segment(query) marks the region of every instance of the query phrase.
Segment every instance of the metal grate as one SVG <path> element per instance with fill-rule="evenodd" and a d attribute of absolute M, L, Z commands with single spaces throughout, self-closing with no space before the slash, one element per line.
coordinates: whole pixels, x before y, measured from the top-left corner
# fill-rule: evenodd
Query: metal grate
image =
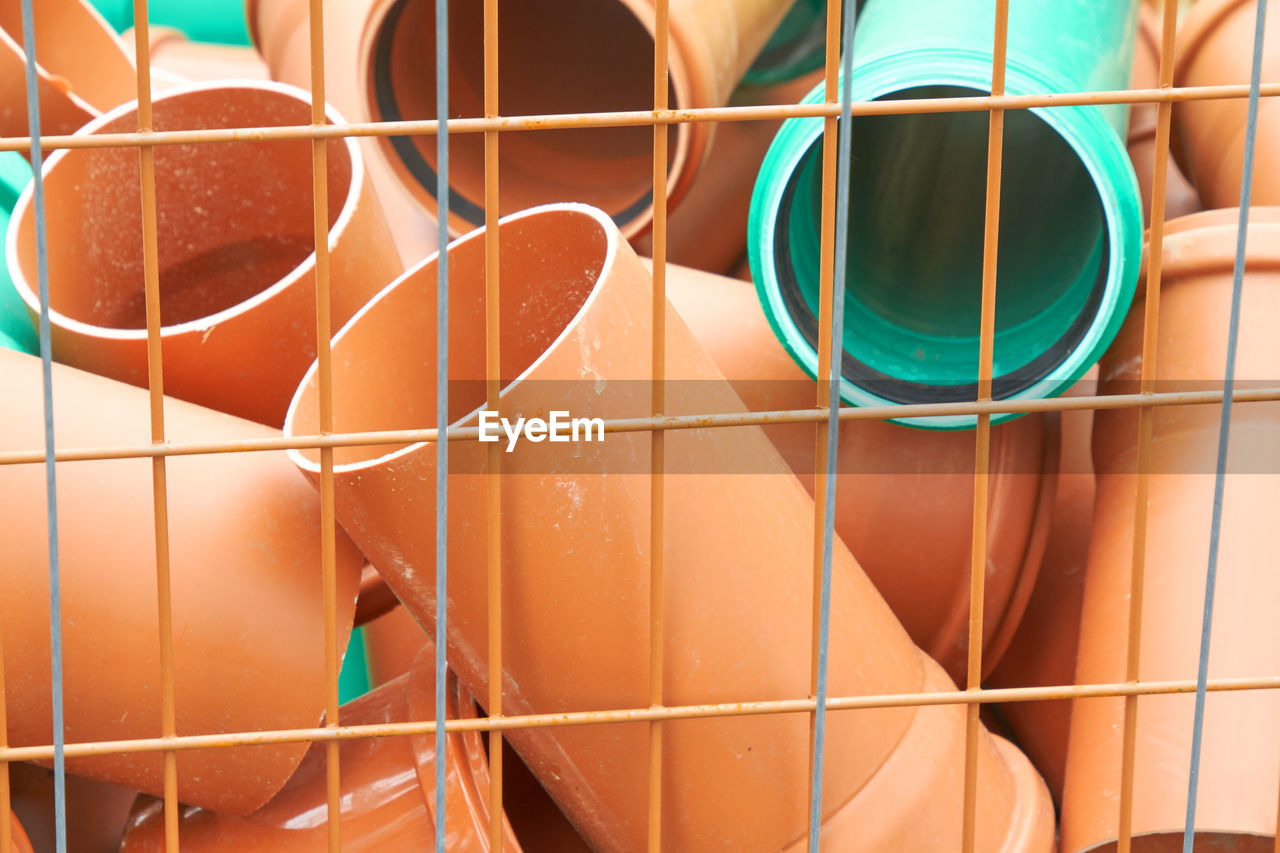
<path fill-rule="evenodd" d="M 45 464 L 47 470 L 55 725 L 50 745 L 14 748 L 5 743 L 2 676 L 0 691 L 0 853 L 10 851 L 7 762 L 50 759 L 55 763 L 59 849 L 65 849 L 64 757 L 125 753 L 164 753 L 166 845 L 178 850 L 177 764 L 185 750 L 304 741 L 326 742 L 330 850 L 340 849 L 338 741 L 348 739 L 434 733 L 442 756 L 446 731 L 489 731 L 491 846 L 502 849 L 502 732 L 516 728 L 646 721 L 649 727 L 649 850 L 661 850 L 663 728 L 668 720 L 788 713 L 809 714 L 812 734 L 810 849 L 818 848 L 825 715 L 854 709 L 951 704 L 967 705 L 963 850 L 974 849 L 979 712 L 983 703 L 1103 696 L 1125 697 L 1119 850 L 1128 851 L 1132 827 L 1137 700 L 1142 695 L 1196 693 L 1196 714 L 1186 845 L 1194 822 L 1196 773 L 1206 691 L 1280 689 L 1280 674 L 1208 680 L 1207 661 L 1228 427 L 1233 403 L 1280 400 L 1280 388 L 1235 389 L 1232 380 L 1258 99 L 1280 95 L 1280 83 L 1261 84 L 1261 46 L 1266 0 L 1260 0 L 1251 84 L 1174 89 L 1172 61 L 1176 4 L 1165 3 L 1158 89 L 1043 95 L 1004 95 L 1008 0 L 996 0 L 991 96 L 863 102 L 835 102 L 841 43 L 846 78 L 851 68 L 854 19 L 832 2 L 827 16 L 826 103 L 672 111 L 667 104 L 668 2 L 657 0 L 652 110 L 507 118 L 498 113 L 497 0 L 484 0 L 484 118 L 448 120 L 446 0 L 436 0 L 437 120 L 326 125 L 321 0 L 310 1 L 312 123 L 307 126 L 152 132 L 147 1 L 135 0 L 138 132 L 41 137 L 36 99 L 32 0 L 22 0 L 31 136 L 0 140 L 0 150 L 29 151 L 34 167 L 46 424 L 45 447 L 0 450 L 0 464 Z M 636 126 L 653 127 L 653 416 L 606 423 L 606 432 L 648 431 L 651 436 L 651 634 L 648 708 L 524 716 L 502 715 L 501 479 L 490 477 L 487 507 L 488 545 L 490 717 L 350 727 L 339 720 L 333 453 L 335 447 L 478 438 L 476 428 L 402 430 L 334 435 L 331 380 L 326 159 L 325 140 L 341 136 L 437 135 L 440 182 L 440 246 L 448 244 L 448 134 L 484 134 L 486 227 L 486 402 L 498 409 L 499 373 L 498 166 L 502 134 L 546 129 Z M 1171 110 L 1175 101 L 1249 97 L 1249 117 L 1226 383 L 1222 391 L 1156 392 L 1155 375 L 1162 253 L 1153 250 L 1147 273 L 1141 393 L 1002 402 L 991 398 L 1003 120 L 1007 111 L 1066 105 L 1156 103 L 1158 115 L 1150 243 L 1162 246 Z M 312 139 L 321 434 L 296 438 L 177 443 L 166 440 L 163 406 L 154 160 L 154 146 L 249 139 Z M 820 346 L 818 395 L 813 409 L 673 417 L 664 414 L 667 129 L 671 124 L 801 117 L 823 117 Z M 317 728 L 178 737 L 175 730 L 165 462 L 170 456 L 278 450 L 320 448 L 327 724 Z M 815 574 L 811 693 L 787 699 L 719 705 L 670 706 L 663 699 L 663 449 L 667 430 L 797 422 L 813 422 L 817 429 L 814 562 Z M 841 339 L 843 281 L 851 115 L 988 111 L 989 129 L 978 395 L 970 402 L 841 409 L 831 341 Z M 1047 412 L 1086 409 L 1139 409 L 1139 452 L 1126 680 L 1119 683 L 1000 689 L 981 688 L 990 417 L 1003 412 Z M 967 685 L 954 692 L 875 696 L 827 696 L 826 676 L 837 429 L 840 420 L 919 417 L 961 413 L 977 414 Z M 151 444 L 92 448 L 54 446 L 43 192 L 40 165 L 45 149 L 137 147 L 141 162 Z M 64 744 L 61 730 L 60 633 L 54 461 L 150 458 L 152 462 L 163 706 L 160 736 L 138 740 Z M 1221 405 L 1222 419 L 1201 659 L 1196 679 L 1158 682 L 1138 681 L 1153 408 L 1188 404 Z M 438 424 L 447 422 L 447 253 L 439 261 Z M 445 599 L 447 502 L 437 500 L 438 597 Z M 437 708 L 445 709 L 444 612 L 436 629 Z M 445 850 L 444 761 L 437 769 L 437 850 Z M 438 442 L 437 490 L 444 495 L 447 443 Z M 495 443 L 487 451 L 492 472 L 500 472 L 502 458 Z"/>

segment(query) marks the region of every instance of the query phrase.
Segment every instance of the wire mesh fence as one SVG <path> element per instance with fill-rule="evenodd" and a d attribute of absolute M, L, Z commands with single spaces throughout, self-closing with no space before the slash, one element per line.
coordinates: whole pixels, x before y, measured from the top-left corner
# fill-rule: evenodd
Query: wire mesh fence
<path fill-rule="evenodd" d="M 858 60 L 857 17 L 833 3 L 826 11 L 823 97 L 810 103 L 673 108 L 668 0 L 652 2 L 652 108 L 568 114 L 502 115 L 500 44 L 521 34 L 500 26 L 499 1 L 436 3 L 419 23 L 431 25 L 435 69 L 434 118 L 339 123 L 326 113 L 325 18 L 337 4 L 311 0 L 308 11 L 310 122 L 215 128 L 156 127 L 146 0 L 135 0 L 136 126 L 69 135 L 41 135 L 36 40 L 32 0 L 22 0 L 29 136 L 0 139 L 0 150 L 28 152 L 34 169 L 33 268 L 38 285 L 45 445 L 0 447 L 0 466 L 44 466 L 47 500 L 51 742 L 10 746 L 0 706 L 0 853 L 12 850 L 7 769 L 13 762 L 38 761 L 54 766 L 59 850 L 65 843 L 65 762 L 111 755 L 162 756 L 164 846 L 180 850 L 179 767 L 199 751 L 278 744 L 323 743 L 324 822 L 329 850 L 344 844 L 341 744 L 362 740 L 432 736 L 435 757 L 449 755 L 451 736 L 485 732 L 488 849 L 512 845 L 504 814 L 504 742 L 524 731 L 631 725 L 645 731 L 627 755 L 644 758 L 643 833 L 649 850 L 681 849 L 663 834 L 673 804 L 664 782 L 684 756 L 671 750 L 673 726 L 685 721 L 787 716 L 808 721 L 807 828 L 787 849 L 842 849 L 821 839 L 824 823 L 837 807 L 823 786 L 832 773 L 827 734 L 837 718 L 887 708 L 964 707 L 960 848 L 979 850 L 983 708 L 994 704 L 1111 697 L 1123 700 L 1115 810 L 1119 851 L 1133 844 L 1140 697 L 1195 694 L 1184 849 L 1194 841 L 1199 764 L 1207 694 L 1280 690 L 1280 672 L 1242 672 L 1209 678 L 1216 575 L 1223 530 L 1230 425 L 1242 410 L 1280 401 L 1280 383 L 1235 376 L 1237 350 L 1261 99 L 1280 95 L 1280 82 L 1261 79 L 1266 1 L 1258 1 L 1251 78 L 1213 86 L 1173 87 L 1177 5 L 1162 10 L 1157 88 L 1020 94 L 1005 92 L 1010 0 L 994 0 L 988 92 L 860 100 L 848 84 Z M 633 708 L 559 707 L 553 712 L 528 712 L 503 665 L 526 639 L 504 629 L 504 597 L 512 592 L 507 548 L 530 553 L 504 533 L 505 508 L 536 493 L 513 483 L 518 475 L 557 470 L 524 467 L 459 416 L 475 406 L 494 412 L 512 411 L 510 356 L 526 344 L 508 331 L 527 311 L 504 297 L 507 246 L 502 240 L 504 145 L 545 133 L 649 127 L 652 288 L 647 303 L 646 375 L 628 387 L 629 416 L 601 418 L 600 433 L 645 447 L 633 469 L 609 472 L 644 480 L 646 577 L 635 602 L 647 633 L 634 637 L 647 690 Z M 309 141 L 311 185 L 315 365 L 284 434 L 171 434 L 166 403 L 156 159 L 168 147 Z M 1131 387 L 1088 389 L 1075 396 L 1011 397 L 997 393 L 996 334 L 1006 123 L 1026 111 L 1150 103 L 1156 111 L 1144 304 Z M 318 486 L 324 723 L 310 727 L 194 734 L 179 732 L 175 682 L 169 461 L 175 458 L 290 452 Z M 683 129 L 799 117 L 820 121 L 817 257 L 812 406 L 718 411 L 716 393 L 684 390 L 686 364 L 670 348 L 684 340 L 669 320 L 668 211 L 673 159 L 688 146 Z M 971 399 L 842 406 L 843 344 L 848 338 L 845 300 L 851 226 L 864 211 L 851 201 L 856 117 L 986 114 L 976 369 Z M 1123 625 L 1123 679 L 1102 683 L 984 687 L 984 638 L 999 614 L 986 613 L 994 426 L 1005 414 L 1134 411 L 1130 502 L 1110 510 L 1132 515 Z M 841 565 L 836 526 L 842 423 L 885 419 L 968 418 L 973 425 L 971 550 L 963 613 L 963 684 L 844 696 L 829 681 L 833 635 L 850 636 L 832 617 L 833 564 Z M 712 477 L 721 472 L 688 469 L 679 436 L 781 424 L 812 424 L 812 590 L 806 592 L 808 661 L 794 661 L 808 688 L 798 695 L 755 695 L 719 702 L 674 701 L 668 635 L 681 561 L 670 554 L 689 545 L 670 514 L 693 475 Z M 438 246 L 451 245 L 451 215 L 480 215 L 471 253 L 444 251 L 413 274 L 434 314 L 429 357 L 434 398 L 391 428 L 366 429 L 344 412 L 362 399 L 334 381 L 350 369 L 350 356 L 335 360 L 331 259 L 334 243 L 333 195 L 347 192 L 332 141 L 361 137 L 424 147 L 433 136 Z M 144 294 L 139 328 L 144 329 L 149 438 L 108 445 L 55 442 L 55 385 L 43 164 L 49 151 L 137 149 Z M 59 465 L 150 459 L 158 639 L 156 727 L 150 737 L 88 741 L 64 733 L 58 502 Z M 433 501 L 409 506 L 432 536 L 434 601 L 453 601 L 459 574 L 470 578 L 485 606 L 465 612 L 434 606 L 434 718 L 352 725 L 344 721 L 337 687 L 345 641 L 338 513 L 344 466 L 414 446 L 430 446 Z M 1160 385 L 1161 282 L 1172 109 L 1178 102 L 1248 102 L 1229 325 L 1221 381 Z M 1210 517 L 1197 520 L 1211 530 L 1197 669 L 1144 679 L 1143 619 L 1149 589 L 1152 480 L 1171 472 L 1153 445 L 1156 412 L 1194 406 L 1219 418 L 1217 455 L 1193 474 L 1214 475 Z M 482 19 L 481 115 L 458 117 L 450 105 L 450 17 L 462 8 Z M 452 630 L 471 630 L 474 672 L 485 674 L 484 716 L 461 707 L 446 661 Z M 432 817 L 437 850 L 450 849 L 453 792 L 443 757 L 434 762 Z M 483 205 L 463 197 L 452 208 L 451 166 L 479 172 Z M 478 561 L 459 565 L 452 538 L 482 539 Z M 457 305 L 457 276 L 483 289 L 483 299 Z M 484 522 L 479 532 L 449 524 L 454 513 Z M 464 498 L 454 496 L 463 477 L 479 477 Z M 456 148 L 458 138 L 480 137 L 476 150 Z"/>

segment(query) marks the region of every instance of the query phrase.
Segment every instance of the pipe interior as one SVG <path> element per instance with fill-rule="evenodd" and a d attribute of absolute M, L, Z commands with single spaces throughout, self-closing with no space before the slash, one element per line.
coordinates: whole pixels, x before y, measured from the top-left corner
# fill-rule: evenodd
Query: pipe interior
<path fill-rule="evenodd" d="M 334 342 L 332 375 L 334 432 L 433 428 L 436 424 L 436 264 L 433 260 L 410 273 L 348 325 Z M 503 223 L 500 228 L 501 326 L 501 375 L 504 386 L 518 378 L 555 342 L 577 315 L 595 287 L 608 254 L 607 235 L 598 220 L 578 210 L 549 210 Z M 449 422 L 454 423 L 485 403 L 485 332 L 484 239 L 478 235 L 454 244 L 449 251 Z M 293 407 L 293 434 L 313 434 L 318 428 L 318 378 L 313 371 Z M 335 466 L 368 462 L 406 447 L 402 445 L 334 448 Z M 318 465 L 318 450 L 302 451 Z"/>
<path fill-rule="evenodd" d="M 165 327 L 193 321 L 233 307 L 272 286 L 314 254 L 311 143 L 306 140 L 163 146 L 154 148 L 161 320 Z M 116 329 L 146 328 L 139 156 L 134 148 L 70 150 L 45 177 L 51 309 L 88 325 Z M 310 106 L 289 95 L 264 89 L 209 89 L 156 100 L 153 123 L 157 131 L 219 127 L 309 124 Z M 347 143 L 335 139 L 327 144 L 328 222 L 333 227 L 351 191 L 352 163 Z M 19 234 L 19 258 L 23 274 L 33 289 L 36 278 L 33 207 L 27 206 Z M 137 114 L 131 111 L 98 130 L 103 133 L 137 131 Z"/>
<path fill-rule="evenodd" d="M 853 117 L 843 371 L 845 378 L 899 403 L 973 399 L 978 367 L 989 117 L 984 111 L 933 114 Z M 1030 110 L 1005 113 L 994 352 L 996 396 L 1008 395 L 1044 377 L 1077 346 L 1097 310 L 1108 269 L 1108 238 L 1102 202 L 1090 174 L 1068 142 Z M 781 205 L 777 249 L 780 285 L 793 315 L 816 349 L 821 188 L 821 141 L 816 140 L 795 171 Z M 956 86 L 934 85 L 900 90 L 888 99 L 971 96 L 984 93 Z"/>
<path fill-rule="evenodd" d="M 553 3 L 499 0 L 499 113 L 505 116 L 653 109 L 653 38 L 642 22 L 619 0 L 557 0 Z M 565 200 L 587 203 L 607 211 L 621 226 L 645 213 L 651 205 L 653 134 L 649 126 L 503 132 L 500 138 L 501 214 Z M 436 118 L 434 58 L 434 1 L 402 0 L 390 9 L 375 37 L 370 97 L 377 120 L 419 120 Z M 453 118 L 484 116 L 483 3 L 458 3 L 451 6 L 449 28 L 449 108 Z M 484 135 L 460 132 L 450 136 L 451 211 L 478 226 L 484 222 Z M 437 194 L 436 139 L 434 135 L 390 138 L 393 153 L 428 192 Z M 675 130 L 670 129 L 668 166 L 675 160 Z M 677 105 L 675 88 L 668 87 L 669 104 Z"/>

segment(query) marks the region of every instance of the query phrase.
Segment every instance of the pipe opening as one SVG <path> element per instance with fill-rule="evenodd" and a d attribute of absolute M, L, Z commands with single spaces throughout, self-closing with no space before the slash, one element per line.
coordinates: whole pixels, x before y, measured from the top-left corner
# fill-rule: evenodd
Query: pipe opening
<path fill-rule="evenodd" d="M 168 327 L 201 319 L 234 307 L 272 287 L 313 256 L 311 143 L 305 140 L 159 146 L 155 150 L 158 257 L 162 325 Z M 73 321 L 113 330 L 140 330 L 146 327 L 139 157 L 132 148 L 67 150 L 49 164 L 46 179 L 50 308 Z M 153 104 L 156 131 L 310 123 L 309 105 L 288 93 L 263 88 L 206 88 L 159 98 Z M 352 185 L 352 147 L 345 139 L 327 142 L 328 222 L 332 228 L 348 203 Z M 29 291 L 36 278 L 33 210 L 28 202 L 21 214 L 17 244 L 18 267 Z M 137 131 L 137 112 L 130 110 L 94 129 L 102 133 Z"/>
<path fill-rule="evenodd" d="M 986 112 L 854 117 L 842 372 L 845 379 L 893 402 L 920 403 L 975 399 L 978 368 L 988 132 Z M 1009 111 L 1005 115 L 994 354 L 994 397 L 1008 396 L 1030 387 L 1063 363 L 1080 344 L 1101 307 L 1111 251 L 1102 200 L 1087 169 L 1068 141 L 1032 111 Z M 790 313 L 813 348 L 817 348 L 821 187 L 821 138 L 816 139 L 794 171 L 780 204 L 775 250 L 779 286 Z M 887 99 L 960 97 L 986 93 L 959 86 L 927 85 L 892 93 Z"/>
<path fill-rule="evenodd" d="M 436 425 L 436 261 L 434 256 L 382 292 L 334 338 L 332 375 L 334 432 L 349 432 L 429 428 Z M 593 292 L 610 252 L 609 240 L 600 220 L 578 209 L 551 209 L 506 221 L 500 226 L 501 324 L 501 374 L 504 387 L 522 376 L 567 329 Z M 453 424 L 485 404 L 485 344 L 484 231 L 477 231 L 449 247 L 449 421 Z M 293 402 L 285 428 L 288 434 L 315 434 L 318 430 L 318 377 L 314 366 Z M 400 452 L 411 444 L 334 448 L 334 466 L 367 464 Z M 319 450 L 298 451 L 312 464 L 319 464 Z"/>
<path fill-rule="evenodd" d="M 621 2 L 593 0 L 557 0 L 552 4 L 505 0 L 499 3 L 499 112 L 505 116 L 653 109 L 653 37 L 642 21 Z M 501 215 L 559 200 L 581 202 L 601 208 L 621 226 L 647 218 L 652 204 L 653 134 L 650 125 L 503 133 L 500 145 Z M 430 0 L 399 0 L 375 31 L 368 94 L 374 121 L 435 120 L 434 5 Z M 452 118 L 484 116 L 483 3 L 460 3 L 451 8 L 449 27 L 449 105 Z M 450 212 L 477 227 L 484 224 L 484 135 L 469 133 L 450 136 Z M 436 138 L 431 135 L 384 139 L 390 154 L 432 198 L 437 195 Z M 676 161 L 678 128 L 669 128 L 668 168 Z M 673 82 L 668 89 L 668 103 L 678 106 L 682 101 Z"/>

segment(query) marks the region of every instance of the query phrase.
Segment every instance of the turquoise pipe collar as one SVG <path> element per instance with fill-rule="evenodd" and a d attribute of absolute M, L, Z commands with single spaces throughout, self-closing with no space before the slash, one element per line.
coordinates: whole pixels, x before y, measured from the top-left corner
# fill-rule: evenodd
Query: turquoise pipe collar
<path fill-rule="evenodd" d="M 971 113 L 855 117 L 841 398 L 851 406 L 960 401 L 976 399 L 987 114 Z M 1006 112 L 1000 246 L 998 256 L 994 394 L 997 399 L 1034 399 L 1062 394 L 1096 362 L 1117 332 L 1133 298 L 1140 263 L 1142 231 L 1138 186 L 1122 140 L 1125 112 L 1114 108 L 1058 107 Z M 822 118 L 785 121 L 770 149 L 755 186 L 749 224 L 749 257 L 759 296 L 774 333 L 809 376 L 817 373 L 818 243 Z M 983 44 L 974 32 L 954 32 L 978 0 L 870 0 L 860 16 L 852 85 L 853 101 L 984 94 L 990 90 L 991 52 L 955 43 Z M 1023 0 L 1011 13 L 1006 92 L 1028 94 L 1125 85 L 1132 41 L 1132 4 L 1096 0 Z M 976 415 L 902 420 L 912 426 L 940 429 L 972 428 Z M 1090 41 L 1070 41 L 1071 27 L 1094 27 Z M 823 101 L 821 85 L 804 102 Z M 993 423 L 1017 416 L 996 415 Z"/>
<path fill-rule="evenodd" d="M 37 333 L 25 304 L 14 287 L 7 266 L 0 266 L 0 348 L 12 349 L 34 355 L 40 353 Z M 29 163 L 18 152 L 0 152 L 0 231 L 8 228 L 12 209 L 32 175 Z"/>
<path fill-rule="evenodd" d="M 181 31 L 191 40 L 196 41 L 247 46 L 251 44 L 247 26 L 244 0 L 148 0 L 148 19 L 151 24 L 172 27 Z M 91 3 L 117 32 L 122 32 L 133 25 L 133 0 L 90 0 Z"/>

